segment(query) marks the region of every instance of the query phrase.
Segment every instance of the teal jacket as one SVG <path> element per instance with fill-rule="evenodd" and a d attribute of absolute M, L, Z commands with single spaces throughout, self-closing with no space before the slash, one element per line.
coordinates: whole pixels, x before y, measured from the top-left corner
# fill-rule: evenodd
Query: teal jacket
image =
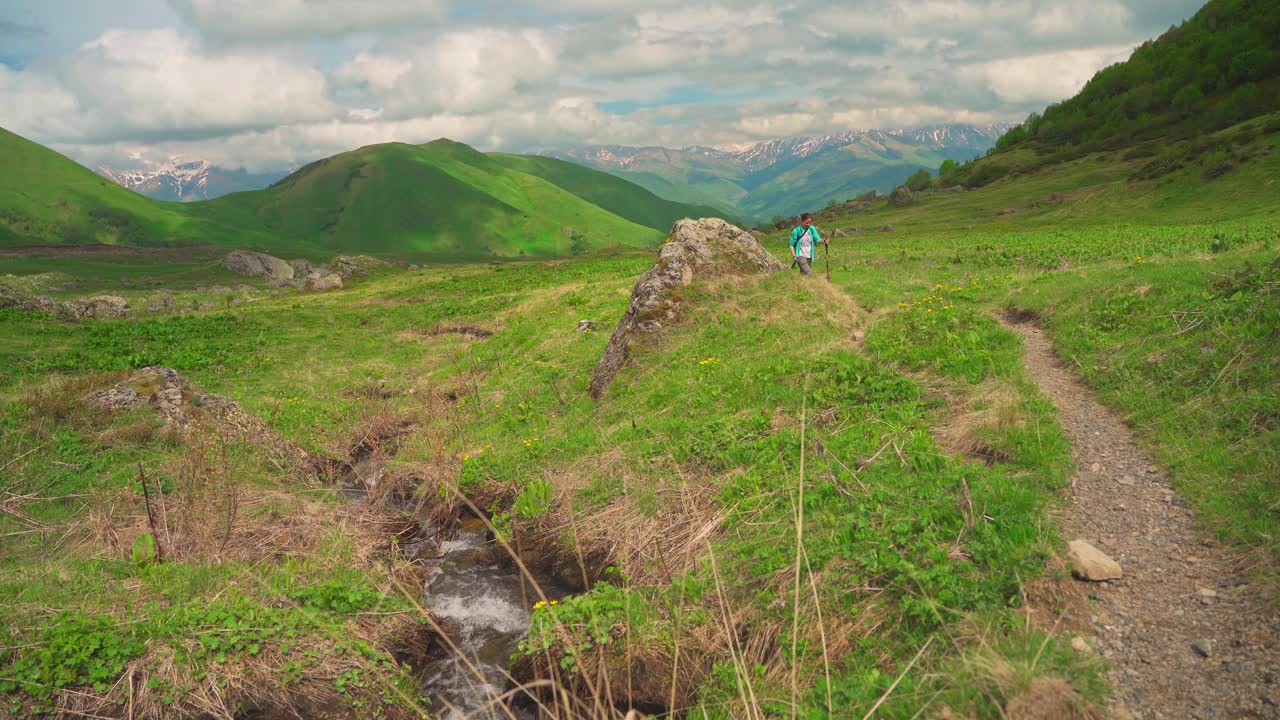
<path fill-rule="evenodd" d="M 799 246 L 804 235 L 804 230 L 803 226 L 797 226 L 791 233 L 789 246 L 794 254 L 799 255 Z M 811 225 L 809 231 L 812 241 L 812 246 L 810 250 L 810 254 L 805 256 L 812 260 L 814 256 L 814 249 L 821 241 L 818 231 L 816 226 Z"/>

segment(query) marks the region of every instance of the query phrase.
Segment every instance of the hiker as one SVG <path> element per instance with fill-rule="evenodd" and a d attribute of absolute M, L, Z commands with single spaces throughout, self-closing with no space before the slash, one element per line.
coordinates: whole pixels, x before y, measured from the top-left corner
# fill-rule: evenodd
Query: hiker
<path fill-rule="evenodd" d="M 827 240 L 821 238 L 816 227 L 812 226 L 812 215 L 804 212 L 801 216 L 801 224 L 792 231 L 790 238 L 790 247 L 794 260 L 793 265 L 798 265 L 802 275 L 811 275 L 811 266 L 816 246 L 820 241 L 824 244 L 829 244 Z"/>

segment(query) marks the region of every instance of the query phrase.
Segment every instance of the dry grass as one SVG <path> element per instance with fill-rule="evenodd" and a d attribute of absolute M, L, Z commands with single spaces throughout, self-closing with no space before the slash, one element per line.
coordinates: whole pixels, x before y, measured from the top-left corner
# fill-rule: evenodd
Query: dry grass
<path fill-rule="evenodd" d="M 28 407 L 29 415 L 38 428 L 47 423 L 66 423 L 80 428 L 97 429 L 106 425 L 111 420 L 111 413 L 104 409 L 94 407 L 85 401 L 92 394 L 122 381 L 130 374 L 125 371 L 81 376 L 74 376 L 54 379 L 31 389 L 21 399 L 22 404 Z"/>
<path fill-rule="evenodd" d="M 1009 430 L 1022 426 L 1024 399 L 1018 388 L 999 378 L 991 378 L 967 391 L 962 398 L 954 395 L 959 390 L 951 389 L 942 391 L 948 402 L 949 410 L 932 433 L 947 451 L 989 464 L 1008 461 L 1007 454 L 991 446 L 991 438 L 1004 436 Z"/>
<path fill-rule="evenodd" d="M 691 570 L 704 555 L 706 542 L 717 534 L 725 514 L 714 502 L 714 487 L 704 478 L 682 476 L 678 484 L 656 485 L 626 462 L 623 451 L 616 449 L 603 454 L 584 457 L 567 466 L 546 471 L 545 476 L 552 484 L 556 502 L 547 516 L 521 526 L 521 548 L 526 554 L 562 557 L 557 574 L 577 585 L 590 584 L 606 566 L 615 565 L 636 583 L 667 583 Z M 611 477 L 618 493 L 600 507 L 580 499 L 594 478 Z M 673 475 L 684 472 L 671 460 L 669 470 Z M 574 546 L 566 548 L 561 538 L 572 538 Z"/>

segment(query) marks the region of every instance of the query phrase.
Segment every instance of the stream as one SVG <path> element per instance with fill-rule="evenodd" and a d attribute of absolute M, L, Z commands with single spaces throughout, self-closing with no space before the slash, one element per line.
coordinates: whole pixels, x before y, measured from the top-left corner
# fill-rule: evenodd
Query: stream
<path fill-rule="evenodd" d="M 441 531 L 417 513 L 421 529 L 417 540 L 401 546 L 411 561 L 428 569 L 423 588 L 423 603 L 460 652 L 455 652 L 442 642 L 442 651 L 424 668 L 421 688 L 440 720 L 486 720 L 490 718 L 533 720 L 536 716 L 530 702 L 517 699 L 504 710 L 494 701 L 513 687 L 507 675 L 512 655 L 528 632 L 532 607 L 539 595 L 513 564 L 494 561 L 502 552 L 482 518 L 468 518 L 455 521 Z M 340 486 L 345 496 L 358 502 L 367 500 L 368 490 L 379 483 L 385 463 L 367 454 L 357 456 Z M 559 599 L 569 591 L 551 578 L 533 574 L 548 599 Z"/>
<path fill-rule="evenodd" d="M 514 566 L 492 562 L 494 544 L 483 520 L 471 519 L 462 522 L 440 546 L 438 557 L 419 559 L 432 569 L 424 587 L 424 603 L 466 657 L 451 652 L 428 667 L 422 688 L 442 719 L 512 717 L 493 705 L 493 700 L 512 687 L 506 675 L 512 655 L 528 630 L 532 606 L 539 596 Z M 560 597 L 565 593 L 545 578 L 535 578 L 549 597 Z M 511 712 L 515 718 L 533 718 L 535 713 L 515 707 Z"/>

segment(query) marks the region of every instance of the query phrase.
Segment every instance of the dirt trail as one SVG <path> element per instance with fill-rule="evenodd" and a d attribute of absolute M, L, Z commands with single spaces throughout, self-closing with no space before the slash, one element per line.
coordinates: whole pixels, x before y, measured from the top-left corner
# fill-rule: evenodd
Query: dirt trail
<path fill-rule="evenodd" d="M 1166 476 L 1136 444 L 1132 432 L 1059 362 L 1052 345 L 1039 329 L 1029 324 L 1007 325 L 1024 339 L 1028 373 L 1058 406 L 1064 430 L 1073 445 L 1078 472 L 1072 480 L 1071 501 L 1061 519 L 1065 539 L 1085 538 L 1122 565 L 1122 579 L 1090 585 L 1089 623 L 1096 648 L 1109 663 L 1115 716 L 1145 719 L 1280 718 L 1280 618 L 1248 593 L 1245 583 L 1223 551 L 1196 529 L 1189 507 L 1176 498 Z"/>

